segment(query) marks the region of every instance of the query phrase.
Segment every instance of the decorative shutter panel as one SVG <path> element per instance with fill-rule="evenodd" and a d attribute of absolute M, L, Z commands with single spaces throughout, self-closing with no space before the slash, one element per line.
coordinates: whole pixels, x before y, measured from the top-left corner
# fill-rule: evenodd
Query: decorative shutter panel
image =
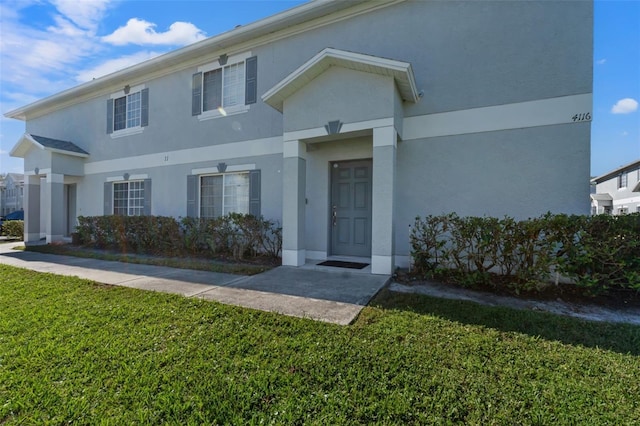
<path fill-rule="evenodd" d="M 110 182 L 105 182 L 104 185 L 104 215 L 111 215 L 113 214 L 112 203 L 112 183 Z"/>
<path fill-rule="evenodd" d="M 144 179 L 144 192 L 143 190 L 144 198 L 144 207 L 143 214 L 147 216 L 151 215 L 151 204 L 152 186 L 151 179 Z"/>
<path fill-rule="evenodd" d="M 149 120 L 149 90 L 150 89 L 146 88 L 141 91 L 141 126 L 144 127 L 148 126 Z"/>
<path fill-rule="evenodd" d="M 259 217 L 261 216 L 261 174 L 260 170 L 252 170 L 249 174 L 249 213 L 254 216 Z"/>
<path fill-rule="evenodd" d="M 187 217 L 198 217 L 197 212 L 197 205 L 196 201 L 197 195 L 198 175 L 187 175 Z"/>
<path fill-rule="evenodd" d="M 195 116 L 201 114 L 202 96 L 202 73 L 201 72 L 193 74 L 192 81 L 192 116 Z"/>
<path fill-rule="evenodd" d="M 245 74 L 246 78 L 245 93 L 245 104 L 252 104 L 257 102 L 257 56 L 253 56 L 246 60 L 246 70 Z"/>
<path fill-rule="evenodd" d="M 114 103 L 113 99 L 109 99 L 107 102 L 107 116 L 106 120 L 107 122 L 106 124 L 107 134 L 111 134 L 113 131 L 113 117 Z"/>

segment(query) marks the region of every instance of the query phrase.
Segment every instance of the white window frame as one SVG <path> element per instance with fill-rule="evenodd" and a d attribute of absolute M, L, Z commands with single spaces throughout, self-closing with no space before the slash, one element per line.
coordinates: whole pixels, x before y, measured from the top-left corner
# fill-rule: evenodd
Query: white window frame
<path fill-rule="evenodd" d="M 110 135 L 113 138 L 117 138 L 134 134 L 142 133 L 144 129 L 141 124 L 142 122 L 142 90 L 145 89 L 145 85 L 143 84 L 137 86 L 131 87 L 127 93 L 125 93 L 124 89 L 116 93 L 111 94 L 110 98 L 113 100 L 112 121 L 110 124 L 113 131 Z M 128 116 L 129 106 L 129 97 L 134 95 L 138 94 L 140 98 L 139 101 L 140 107 L 138 120 L 139 124 L 135 126 L 129 126 L 129 120 Z M 125 128 L 117 130 L 115 130 L 116 112 L 116 100 L 125 97 L 126 97 L 125 124 Z"/>
<path fill-rule="evenodd" d="M 116 185 L 123 184 L 127 184 L 127 198 L 126 215 L 121 216 L 144 216 L 144 208 L 145 190 L 144 180 L 127 180 L 125 181 L 114 181 L 112 184 L 112 189 L 111 193 L 112 197 L 112 214 L 119 215 L 116 211 Z M 141 185 L 142 197 L 132 197 L 132 191 L 138 190 L 138 188 L 131 189 L 131 183 L 140 183 Z M 138 206 L 130 206 L 133 199 L 137 200 L 141 200 L 141 204 Z M 137 214 L 131 214 L 133 208 L 139 213 Z"/>
<path fill-rule="evenodd" d="M 618 175 L 618 177 L 617 182 L 618 180 L 618 189 L 626 189 L 628 185 L 628 173 L 624 172 Z"/>
<path fill-rule="evenodd" d="M 201 90 L 200 109 L 201 113 L 197 116 L 199 120 L 205 120 L 223 117 L 248 112 L 251 106 L 245 104 L 246 89 L 245 85 L 246 79 L 246 60 L 252 56 L 250 52 L 229 56 L 224 66 L 217 61 L 198 67 L 198 72 L 202 73 L 201 78 Z M 244 66 L 244 72 L 242 82 L 242 91 L 243 95 L 240 103 L 236 105 L 228 107 L 224 105 L 225 68 L 241 63 Z M 204 79 L 205 73 L 217 70 L 221 68 L 223 73 L 221 85 L 222 87 L 221 97 L 223 104 L 221 108 L 206 111 L 204 110 L 205 90 Z"/>
<path fill-rule="evenodd" d="M 232 212 L 225 213 L 226 206 L 225 203 L 225 180 L 226 176 L 239 175 L 247 175 L 247 198 L 246 203 L 247 207 L 246 212 L 233 211 L 233 213 L 249 214 L 250 210 L 250 193 L 251 189 L 250 184 L 250 170 L 245 171 L 237 171 L 221 173 L 217 173 L 203 174 L 198 176 L 198 217 L 203 218 L 212 219 L 217 217 L 204 217 L 202 214 L 202 188 L 203 178 L 210 177 L 221 176 L 223 180 L 222 183 L 222 201 L 223 203 L 221 211 L 222 211 L 222 216 Z"/>

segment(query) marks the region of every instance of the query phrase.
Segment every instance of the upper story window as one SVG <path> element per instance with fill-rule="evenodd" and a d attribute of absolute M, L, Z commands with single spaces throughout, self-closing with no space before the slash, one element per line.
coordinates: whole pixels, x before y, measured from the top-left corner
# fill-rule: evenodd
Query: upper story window
<path fill-rule="evenodd" d="M 197 73 L 193 75 L 192 90 L 193 101 L 192 106 L 192 115 L 197 116 L 201 119 L 214 118 L 247 111 L 250 104 L 255 103 L 257 99 L 257 57 L 251 57 L 249 53 L 228 57 L 222 56 L 215 62 L 199 67 Z"/>
<path fill-rule="evenodd" d="M 148 110 L 149 96 L 149 89 L 143 85 L 131 88 L 127 87 L 118 93 L 112 94 L 110 98 L 107 102 L 107 133 L 113 137 L 117 137 L 142 132 L 143 128 L 148 126 L 149 118 Z"/>
<path fill-rule="evenodd" d="M 626 188 L 628 184 L 628 174 L 626 173 L 621 173 L 618 177 L 618 189 Z"/>
<path fill-rule="evenodd" d="M 114 102 L 114 131 L 135 127 L 139 127 L 141 122 L 141 92 L 137 92 L 115 99 Z"/>

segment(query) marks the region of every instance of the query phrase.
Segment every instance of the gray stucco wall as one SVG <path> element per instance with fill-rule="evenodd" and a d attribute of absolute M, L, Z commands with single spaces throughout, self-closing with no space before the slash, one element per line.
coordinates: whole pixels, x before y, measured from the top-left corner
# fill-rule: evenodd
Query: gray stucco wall
<path fill-rule="evenodd" d="M 590 152 L 588 143 L 589 123 L 531 128 L 405 141 L 398 144 L 397 196 L 396 225 L 396 245 L 398 254 L 407 255 L 409 228 L 416 215 L 436 215 L 454 212 L 461 216 L 489 216 L 500 217 L 507 215 L 520 219 L 539 216 L 547 212 L 574 214 L 589 214 L 588 170 L 583 165 L 589 162 Z"/>
<path fill-rule="evenodd" d="M 179 217 L 185 217 L 187 213 L 187 177 L 194 168 L 215 168 L 219 161 L 194 161 L 194 163 L 166 167 L 140 168 L 128 172 L 132 174 L 145 175 L 152 180 L 152 214 L 157 215 Z M 261 213 L 266 218 L 280 221 L 282 208 L 282 179 L 281 175 L 282 155 L 269 155 L 271 156 L 249 157 L 225 161 L 229 167 L 242 164 L 255 164 L 255 169 L 261 170 Z M 107 179 L 122 176 L 122 172 L 90 174 L 82 179 L 82 184 L 77 185 L 78 209 L 78 216 L 103 215 L 103 186 Z"/>
<path fill-rule="evenodd" d="M 471 1 L 451 2 L 409 1 L 250 49 L 258 58 L 258 92 L 260 96 L 322 49 L 329 47 L 411 62 L 418 88 L 426 92 L 419 104 L 405 104 L 405 116 L 410 116 L 591 92 L 592 72 L 592 29 L 593 7 L 591 2 L 475 2 Z M 158 152 L 276 136 L 282 134 L 282 115 L 259 100 L 247 113 L 201 122 L 191 115 L 191 77 L 198 69 L 194 67 L 143 83 L 149 90 L 149 125 L 142 134 L 115 139 L 106 134 L 106 95 L 27 122 L 27 132 L 72 141 L 91 154 L 90 162 Z M 215 51 L 209 58 L 203 57 L 201 65 L 211 62 L 223 51 Z M 123 90 L 119 84 L 113 91 Z"/>
<path fill-rule="evenodd" d="M 344 123 L 349 123 L 389 117 L 394 117 L 395 87 L 392 77 L 360 72 L 337 67 L 331 67 L 287 99 L 284 104 L 284 130 L 289 131 L 322 127 L 330 121 L 339 120 Z"/>

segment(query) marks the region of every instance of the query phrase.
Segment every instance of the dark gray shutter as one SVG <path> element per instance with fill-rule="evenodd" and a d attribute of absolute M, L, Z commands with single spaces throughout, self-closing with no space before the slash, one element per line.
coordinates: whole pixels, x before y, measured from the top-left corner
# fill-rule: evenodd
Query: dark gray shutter
<path fill-rule="evenodd" d="M 196 175 L 187 175 L 187 217 L 197 217 L 197 202 L 198 176 Z"/>
<path fill-rule="evenodd" d="M 105 182 L 104 185 L 104 215 L 111 215 L 113 214 L 112 203 L 112 187 L 113 187 L 111 182 Z"/>
<path fill-rule="evenodd" d="M 249 182 L 249 213 L 259 218 L 261 214 L 261 175 L 260 170 L 252 170 L 249 174 L 250 179 Z"/>
<path fill-rule="evenodd" d="M 141 126 L 144 127 L 148 126 L 149 120 L 149 90 L 150 89 L 146 88 L 141 91 Z"/>
<path fill-rule="evenodd" d="M 257 56 L 253 56 L 246 60 L 246 70 L 245 74 L 246 78 L 245 95 L 245 104 L 252 104 L 257 102 Z"/>
<path fill-rule="evenodd" d="M 202 94 L 202 73 L 200 72 L 193 75 L 192 80 L 192 116 L 201 114 Z"/>
<path fill-rule="evenodd" d="M 151 215 L 151 206 L 152 186 L 151 179 L 144 179 L 144 188 L 143 192 L 144 198 L 144 207 L 143 214 L 147 216 Z"/>
<path fill-rule="evenodd" d="M 107 134 L 111 134 L 113 131 L 113 115 L 114 105 L 113 107 L 114 102 L 112 98 L 107 101 L 107 115 L 106 122 Z"/>

